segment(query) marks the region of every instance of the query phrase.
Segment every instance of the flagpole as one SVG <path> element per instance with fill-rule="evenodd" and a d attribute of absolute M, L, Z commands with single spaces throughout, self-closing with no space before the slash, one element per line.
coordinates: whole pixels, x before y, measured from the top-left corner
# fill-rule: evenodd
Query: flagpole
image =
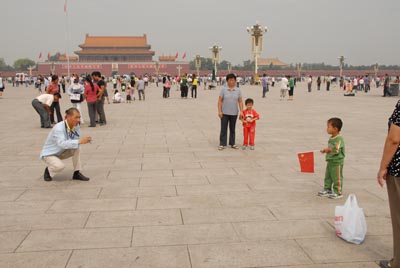
<path fill-rule="evenodd" d="M 68 13 L 67 4 L 67 0 L 65 0 L 64 7 L 65 16 L 66 20 L 66 48 L 67 66 L 67 79 L 70 79 L 70 67 L 69 50 L 69 35 L 68 18 Z"/>

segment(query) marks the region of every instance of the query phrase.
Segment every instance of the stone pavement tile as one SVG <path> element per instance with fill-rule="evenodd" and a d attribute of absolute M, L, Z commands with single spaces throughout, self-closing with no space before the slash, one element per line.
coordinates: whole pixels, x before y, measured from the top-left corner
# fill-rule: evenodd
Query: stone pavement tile
<path fill-rule="evenodd" d="M 108 249 L 80 250 L 75 250 L 66 268 L 117 268 L 151 268 L 191 268 L 189 257 L 186 246 L 171 246 L 167 247 L 142 247 L 130 248 Z"/>
<path fill-rule="evenodd" d="M 370 203 L 372 202 L 366 202 L 362 204 L 359 203 L 359 205 L 362 209 L 363 208 L 365 216 L 371 217 L 375 217 L 379 216 L 384 217 L 390 217 L 390 215 L 389 204 L 386 202 Z"/>
<path fill-rule="evenodd" d="M 135 227 L 134 229 L 132 242 L 133 246 L 151 246 L 174 245 L 199 244 L 210 243 L 222 243 L 237 242 L 239 240 L 231 224 L 202 224 L 200 225 L 188 225 L 166 226 Z"/>
<path fill-rule="evenodd" d="M 201 167 L 207 169 L 235 168 L 244 167 L 242 168 L 261 167 L 254 162 L 241 161 L 202 161 L 201 163 Z"/>
<path fill-rule="evenodd" d="M 72 200 L 61 200 L 55 201 L 47 213 L 56 213 L 79 212 L 104 211 L 135 210 L 136 206 L 137 198 L 130 199 L 126 198 L 127 199 L 94 199 Z"/>
<path fill-rule="evenodd" d="M 247 207 L 245 208 L 200 208 L 182 209 L 182 214 L 183 220 L 185 224 L 192 224 L 215 223 L 243 222 L 261 221 L 276 220 L 276 219 L 267 207 Z"/>
<path fill-rule="evenodd" d="M 208 195 L 200 195 L 196 196 L 188 196 L 166 197 L 139 197 L 138 202 L 137 209 L 163 209 L 184 208 L 202 208 L 217 207 L 221 207 L 219 200 L 216 196 Z"/>
<path fill-rule="evenodd" d="M 114 170 L 109 173 L 108 179 L 112 180 L 115 179 L 126 179 L 135 178 L 154 177 L 172 177 L 173 175 L 172 170 L 157 170 L 133 171 L 125 170 L 117 169 L 119 170 Z"/>
<path fill-rule="evenodd" d="M 204 185 L 209 184 L 209 182 L 205 176 L 194 176 L 192 177 L 187 177 L 189 178 L 182 177 L 176 178 L 178 177 L 167 178 L 163 177 L 145 178 L 141 178 L 140 181 L 140 187 L 153 186 L 157 186 L 178 185 Z"/>
<path fill-rule="evenodd" d="M 200 169 L 201 167 L 200 163 L 197 161 L 186 161 L 184 162 L 176 162 L 170 163 L 172 162 L 166 163 L 147 163 L 143 164 L 143 170 L 153 170 L 174 169 L 182 169 L 180 168 L 189 169 Z"/>
<path fill-rule="evenodd" d="M 251 176 L 249 177 L 241 175 L 224 176 L 224 175 L 220 176 L 211 175 L 207 176 L 207 177 L 211 184 L 228 184 L 230 183 L 235 184 L 239 184 L 244 183 L 242 184 L 263 183 L 268 184 L 272 186 L 278 186 L 280 185 L 278 181 L 274 178 L 266 176 Z"/>
<path fill-rule="evenodd" d="M 182 224 L 182 220 L 181 215 L 179 209 L 166 209 L 164 210 L 148 210 L 126 211 L 98 212 L 92 212 L 86 224 L 86 228 L 113 227 L 140 226 L 165 225 L 177 225 Z"/>
<path fill-rule="evenodd" d="M 83 228 L 87 219 L 89 215 L 88 213 L 81 213 L 57 214 L 47 214 L 37 213 L 39 214 L 34 214 L 2 215 L 0 222 L 0 231 L 13 231 L 26 230 L 49 229 L 62 229 L 79 228 Z"/>
<path fill-rule="evenodd" d="M 1 187 L 0 189 L 0 202 L 7 201 L 14 201 L 25 192 L 25 189 L 15 189 L 11 188 L 11 189 Z M 1 186 L 1 183 L 0 185 Z"/>
<path fill-rule="evenodd" d="M 276 217 L 280 220 L 298 220 L 328 218 L 333 219 L 335 212 L 335 208 L 337 204 L 333 203 L 321 202 L 320 204 L 316 204 L 311 206 L 303 207 L 305 206 L 286 206 L 270 207 L 270 209 L 274 215 Z M 328 201 L 327 200 L 320 200 L 322 201 Z"/>
<path fill-rule="evenodd" d="M 236 268 L 251 267 L 274 266 L 286 267 L 294 265 L 298 265 L 313 264 L 310 259 L 295 241 L 291 240 L 279 240 L 277 241 L 251 242 L 233 243 L 206 245 L 189 245 L 189 249 L 192 265 L 197 268 L 212 268 L 216 267 L 221 268 Z"/>
<path fill-rule="evenodd" d="M 99 194 L 101 189 L 99 188 L 66 189 L 62 189 L 30 189 L 24 192 L 18 199 L 18 201 L 27 201 L 50 200 L 71 200 L 87 198 L 89 199 L 93 198 L 97 198 Z"/>
<path fill-rule="evenodd" d="M 389 217 L 366 217 L 367 227 L 367 236 L 383 236 L 392 235 L 392 231 L 391 218 Z M 331 217 L 327 221 L 334 229 L 334 221 Z"/>
<path fill-rule="evenodd" d="M 71 254 L 71 251 L 51 251 L 47 252 L 40 252 L 1 254 L 0 257 L 0 267 L 5 268 L 58 268 L 65 268 L 65 264 L 66 265 Z"/>
<path fill-rule="evenodd" d="M 178 195 L 188 195 L 209 194 L 215 194 L 227 192 L 250 192 L 250 191 L 249 187 L 245 184 L 223 184 L 213 185 L 207 184 L 209 185 L 192 185 L 176 186 Z"/>
<path fill-rule="evenodd" d="M 252 182 L 248 183 L 248 184 L 252 191 L 257 192 L 297 192 L 301 191 L 302 192 L 306 192 L 315 194 L 316 193 L 321 189 L 319 185 L 312 181 L 304 181 L 298 182 L 300 181 L 292 182 L 293 183 L 287 182 L 271 183 L 263 181 L 259 181 L 261 182 Z"/>
<path fill-rule="evenodd" d="M 78 249 L 125 247 L 129 247 L 131 242 L 132 232 L 132 228 L 107 228 L 85 229 L 47 230 L 42 230 L 32 231 L 19 247 L 18 246 L 17 252 L 41 251 L 53 250 Z"/>
<path fill-rule="evenodd" d="M 219 199 L 223 207 L 239 207 L 266 206 L 300 206 L 306 202 L 310 202 L 310 205 L 315 197 L 310 195 L 306 193 L 297 192 L 291 193 L 283 192 L 285 193 L 278 192 L 266 193 L 260 192 L 256 193 L 252 192 L 247 193 L 241 192 L 218 194 L 218 199 Z"/>
<path fill-rule="evenodd" d="M 238 235 L 242 241 L 249 240 L 254 240 L 287 239 L 292 239 L 306 237 L 323 237 L 330 236 L 330 233 L 334 232 L 334 228 L 325 221 L 319 220 L 298 220 L 294 221 L 277 221 L 255 222 L 248 222 L 232 223 Z"/>
<path fill-rule="evenodd" d="M 173 169 L 173 173 L 174 177 L 178 177 L 198 175 L 206 176 L 207 175 L 237 175 L 237 173 L 231 168 L 225 168 L 223 169 Z"/>
<path fill-rule="evenodd" d="M 289 266 L 292 268 L 379 268 L 379 265 L 375 262 L 350 262 L 346 263 L 341 263 L 323 264 L 309 265 L 293 266 Z M 283 266 L 273 266 L 275 267 L 268 266 L 268 268 L 280 268 Z M 263 267 L 257 267 L 260 268 L 267 268 L 267 266 Z"/>
<path fill-rule="evenodd" d="M 99 197 L 101 199 L 106 198 L 104 199 L 121 198 L 132 198 L 142 196 L 176 196 L 176 191 L 175 186 L 164 186 L 142 187 L 128 187 L 121 185 L 123 186 L 104 187 Z"/>
<path fill-rule="evenodd" d="M 392 251 L 392 236 L 367 236 L 365 241 L 360 245 L 351 244 L 333 235 L 329 238 L 318 238 L 296 239 L 298 243 L 307 254 L 312 259 L 314 263 L 333 263 L 338 262 L 338 258 L 342 262 L 371 262 L 383 259 L 387 259 L 391 257 Z"/>
<path fill-rule="evenodd" d="M 20 231 L 18 232 L 0 232 L 0 253 L 9 253 L 13 252 L 17 248 L 27 235 L 28 235 L 29 231 Z M 1 259 L 2 258 L 0 254 L 0 258 Z M 4 266 L 0 266 L 1 267 L 3 267 Z"/>
<path fill-rule="evenodd" d="M 0 215 L 15 214 L 30 214 L 43 213 L 49 209 L 53 202 L 51 201 L 35 201 L 33 202 L 0 202 Z"/>

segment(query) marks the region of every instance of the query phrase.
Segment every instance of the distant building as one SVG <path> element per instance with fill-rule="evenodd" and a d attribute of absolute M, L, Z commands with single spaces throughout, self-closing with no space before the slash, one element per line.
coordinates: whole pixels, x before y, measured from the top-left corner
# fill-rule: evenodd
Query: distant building
<path fill-rule="evenodd" d="M 273 66 L 286 67 L 290 65 L 288 64 L 283 62 L 277 58 L 259 58 L 258 61 L 258 65 L 261 66 Z"/>
<path fill-rule="evenodd" d="M 86 34 L 85 42 L 78 46 L 82 49 L 74 52 L 79 56 L 79 62 L 152 62 L 152 58 L 155 54 L 155 52 L 151 50 L 151 46 L 147 42 L 147 37 L 145 33 L 143 36 L 91 36 Z"/>

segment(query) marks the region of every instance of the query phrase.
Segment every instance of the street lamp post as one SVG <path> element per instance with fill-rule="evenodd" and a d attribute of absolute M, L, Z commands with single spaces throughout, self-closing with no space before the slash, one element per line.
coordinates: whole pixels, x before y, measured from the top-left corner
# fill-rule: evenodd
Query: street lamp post
<path fill-rule="evenodd" d="M 55 73 L 55 64 L 56 63 L 52 62 L 50 68 L 51 74 L 54 75 Z"/>
<path fill-rule="evenodd" d="M 302 67 L 301 63 L 296 63 L 296 67 L 299 80 L 301 76 L 301 65 Z"/>
<path fill-rule="evenodd" d="M 222 50 L 222 47 L 217 46 L 219 45 L 216 45 L 216 44 L 211 47 L 210 48 L 210 49 L 212 53 L 212 60 L 214 65 L 215 75 L 217 75 L 217 65 L 219 62 L 220 51 Z"/>
<path fill-rule="evenodd" d="M 261 55 L 263 47 L 263 34 L 267 31 L 267 27 L 264 27 L 258 24 L 258 21 L 256 24 L 250 27 L 247 27 L 247 32 L 251 34 L 251 50 L 254 57 L 255 65 L 255 75 L 257 78 L 258 74 L 258 57 Z"/>
<path fill-rule="evenodd" d="M 197 77 L 199 77 L 199 70 L 201 67 L 201 57 L 200 55 L 196 55 L 195 60 L 195 66 L 197 70 Z"/>
<path fill-rule="evenodd" d="M 227 64 L 228 73 L 231 73 L 232 69 L 232 65 L 229 61 Z"/>
<path fill-rule="evenodd" d="M 379 69 L 379 65 L 377 62 L 374 66 L 374 72 L 375 78 L 376 80 L 378 73 Z"/>
<path fill-rule="evenodd" d="M 29 76 L 32 77 L 32 70 L 36 67 L 34 66 L 30 66 L 26 69 L 29 70 Z"/>
<path fill-rule="evenodd" d="M 182 76 L 181 75 L 181 69 L 182 69 L 181 65 L 179 65 L 175 68 L 178 70 L 178 77 Z"/>
<path fill-rule="evenodd" d="M 341 56 L 337 59 L 339 59 L 339 72 L 340 70 L 339 77 L 341 78 L 343 73 L 343 69 L 345 57 L 343 56 Z"/>
<path fill-rule="evenodd" d="M 157 79 L 158 79 L 159 74 L 159 70 L 160 66 L 159 62 L 155 62 L 154 68 L 155 68 Z"/>

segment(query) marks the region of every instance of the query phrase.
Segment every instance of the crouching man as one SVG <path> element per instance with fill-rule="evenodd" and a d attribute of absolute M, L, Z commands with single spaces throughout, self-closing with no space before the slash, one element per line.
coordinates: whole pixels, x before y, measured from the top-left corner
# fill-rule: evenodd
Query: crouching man
<path fill-rule="evenodd" d="M 51 181 L 54 176 L 65 168 L 65 164 L 61 160 L 72 157 L 74 171 L 72 179 L 75 180 L 88 181 L 89 178 L 80 173 L 81 168 L 80 159 L 80 145 L 89 143 L 92 140 L 90 136 L 80 137 L 80 112 L 75 108 L 70 108 L 66 111 L 65 120 L 58 123 L 53 127 L 48 136 L 41 152 L 40 157 L 47 165 L 47 166 L 44 172 L 44 181 Z"/>

